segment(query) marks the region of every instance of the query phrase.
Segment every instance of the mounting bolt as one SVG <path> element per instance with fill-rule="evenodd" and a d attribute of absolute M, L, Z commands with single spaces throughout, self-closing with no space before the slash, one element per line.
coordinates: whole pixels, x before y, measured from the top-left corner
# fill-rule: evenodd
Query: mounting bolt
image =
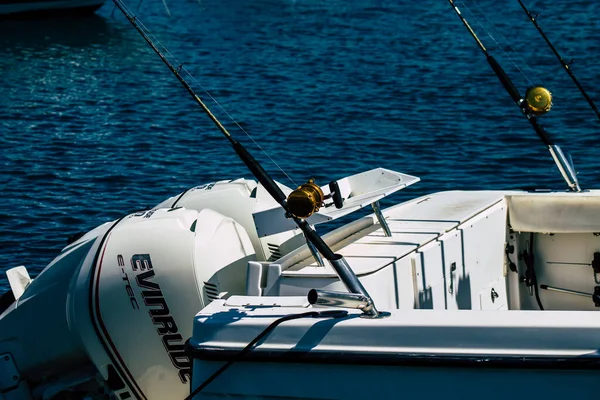
<path fill-rule="evenodd" d="M 17 381 L 19 379 L 18 376 L 14 375 L 16 376 L 13 376 L 13 380 Z"/>
<path fill-rule="evenodd" d="M 593 269 L 595 274 L 596 274 L 600 273 L 600 252 L 595 252 L 593 255 L 593 260 L 591 261 L 591 265 Z"/>
<path fill-rule="evenodd" d="M 595 286 L 594 291 L 592 297 L 595 307 L 600 307 L 600 286 Z"/>
<path fill-rule="evenodd" d="M 492 303 L 494 303 L 496 298 L 500 297 L 499 296 L 497 292 L 496 292 L 494 288 L 492 288 L 490 294 L 491 295 L 491 299 Z"/>
<path fill-rule="evenodd" d="M 5 356 L 4 359 L 5 361 L 9 361 L 10 357 L 9 359 L 9 356 Z"/>

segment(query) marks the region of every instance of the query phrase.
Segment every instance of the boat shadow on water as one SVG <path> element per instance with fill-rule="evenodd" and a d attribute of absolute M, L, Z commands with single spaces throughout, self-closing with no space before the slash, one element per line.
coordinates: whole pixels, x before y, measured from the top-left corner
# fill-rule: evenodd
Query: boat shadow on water
<path fill-rule="evenodd" d="M 108 44 L 120 38 L 120 32 L 104 17 L 96 15 L 74 18 L 62 17 L 41 20 L 33 19 L 23 19 L 1 20 L 0 27 L 0 47 L 7 51 L 39 50 L 52 47 L 63 46 L 70 48 L 78 48 L 96 45 Z"/>

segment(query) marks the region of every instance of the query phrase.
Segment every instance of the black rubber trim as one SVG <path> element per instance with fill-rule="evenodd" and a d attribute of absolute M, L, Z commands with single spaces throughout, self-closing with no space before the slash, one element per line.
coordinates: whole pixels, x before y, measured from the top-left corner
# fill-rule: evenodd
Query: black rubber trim
<path fill-rule="evenodd" d="M 12 291 L 12 289 L 10 289 L 1 295 L 0 296 L 0 314 L 1 314 L 13 304 L 16 300 Z"/>
<path fill-rule="evenodd" d="M 102 320 L 99 307 L 98 294 L 98 288 L 100 271 L 107 240 L 111 232 L 125 217 L 122 217 L 113 224 L 104 235 L 96 253 L 94 259 L 92 266 L 89 293 L 89 310 L 93 326 L 97 336 L 110 359 L 114 368 L 116 369 L 119 375 L 125 382 L 129 389 L 133 391 L 137 400 L 146 400 L 145 395 L 127 368 L 110 337 Z"/>
<path fill-rule="evenodd" d="M 184 195 L 188 193 L 192 188 L 189 188 L 180 194 L 180 195 L 171 206 L 171 208 L 175 208 L 178 202 L 182 199 Z"/>
<path fill-rule="evenodd" d="M 590 370 L 600 370 L 600 357 L 577 357 L 571 358 L 549 357 L 533 357 L 468 356 L 424 355 L 420 354 L 404 355 L 384 353 L 326 352 L 271 351 L 256 350 L 247 354 L 241 362 L 262 362 L 297 363 L 359 365 L 423 367 L 447 367 L 504 369 L 508 368 L 527 369 L 543 369 L 560 370 L 567 369 Z M 186 353 L 195 359 L 207 361 L 229 361 L 237 357 L 239 350 L 226 350 L 222 348 L 208 347 L 195 348 L 188 344 Z"/>

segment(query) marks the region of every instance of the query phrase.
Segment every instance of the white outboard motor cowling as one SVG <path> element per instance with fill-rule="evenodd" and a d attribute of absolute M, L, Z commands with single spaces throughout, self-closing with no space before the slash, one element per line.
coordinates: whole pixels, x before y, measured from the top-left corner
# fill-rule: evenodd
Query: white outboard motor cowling
<path fill-rule="evenodd" d="M 193 210 L 182 208 L 163 208 L 132 214 L 118 221 L 100 226 L 70 245 L 35 279 L 28 285 L 22 295 L 0 315 L 0 358 L 6 361 L 0 365 L 0 399 L 51 399 L 67 392 L 91 399 L 104 399 L 110 393 L 121 399 L 151 399 L 184 398 L 189 392 L 191 362 L 184 352 L 184 342 L 191 336 L 193 316 L 213 299 L 245 292 L 247 262 L 255 259 L 254 249 L 247 233 L 241 225 L 211 209 Z"/>

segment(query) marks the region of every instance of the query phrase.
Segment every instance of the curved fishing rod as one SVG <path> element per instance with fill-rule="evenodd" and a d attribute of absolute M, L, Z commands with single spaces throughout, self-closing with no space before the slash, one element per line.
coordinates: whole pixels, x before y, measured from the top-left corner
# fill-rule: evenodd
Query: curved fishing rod
<path fill-rule="evenodd" d="M 154 43 L 137 22 L 137 18 L 128 12 L 121 0 L 113 0 L 114 3 L 181 83 L 204 112 L 228 140 L 237 154 L 254 176 L 285 211 L 288 218 L 292 218 L 305 235 L 309 246 L 312 245 L 328 260 L 349 292 L 363 297 L 366 304 L 362 309 L 365 314 L 372 317 L 378 317 L 379 314 L 370 296 L 350 267 L 343 256 L 334 253 L 325 242 L 312 228 L 305 219 L 318 209 L 323 200 L 323 194 L 320 188 L 311 181 L 294 190 L 287 199 L 280 188 L 272 178 L 245 148 L 241 143 L 237 142 L 189 85 L 179 72 L 180 68 L 175 68 Z"/>
<path fill-rule="evenodd" d="M 529 121 L 538 136 L 547 147 L 561 174 L 570 189 L 577 192 L 581 191 L 576 175 L 575 171 L 571 163 L 566 157 L 559 146 L 555 144 L 546 131 L 537 121 L 537 117 L 542 115 L 548 112 L 552 105 L 551 93 L 546 89 L 542 87 L 536 87 L 528 88 L 523 98 L 514 84 L 500 65 L 488 51 L 455 4 L 453 0 L 448 0 L 463 24 L 467 29 L 485 55 L 488 62 L 501 83 L 513 100 L 520 108 L 524 115 Z"/>
<path fill-rule="evenodd" d="M 571 65 L 573 61 L 566 63 L 562 57 L 546 35 L 540 26 L 537 21 L 537 15 L 532 15 L 521 0 L 517 0 L 529 18 L 548 45 L 565 70 L 571 78 L 574 83 L 580 91 L 600 120 L 600 112 L 593 101 L 584 89 L 580 83 L 571 70 Z"/>

